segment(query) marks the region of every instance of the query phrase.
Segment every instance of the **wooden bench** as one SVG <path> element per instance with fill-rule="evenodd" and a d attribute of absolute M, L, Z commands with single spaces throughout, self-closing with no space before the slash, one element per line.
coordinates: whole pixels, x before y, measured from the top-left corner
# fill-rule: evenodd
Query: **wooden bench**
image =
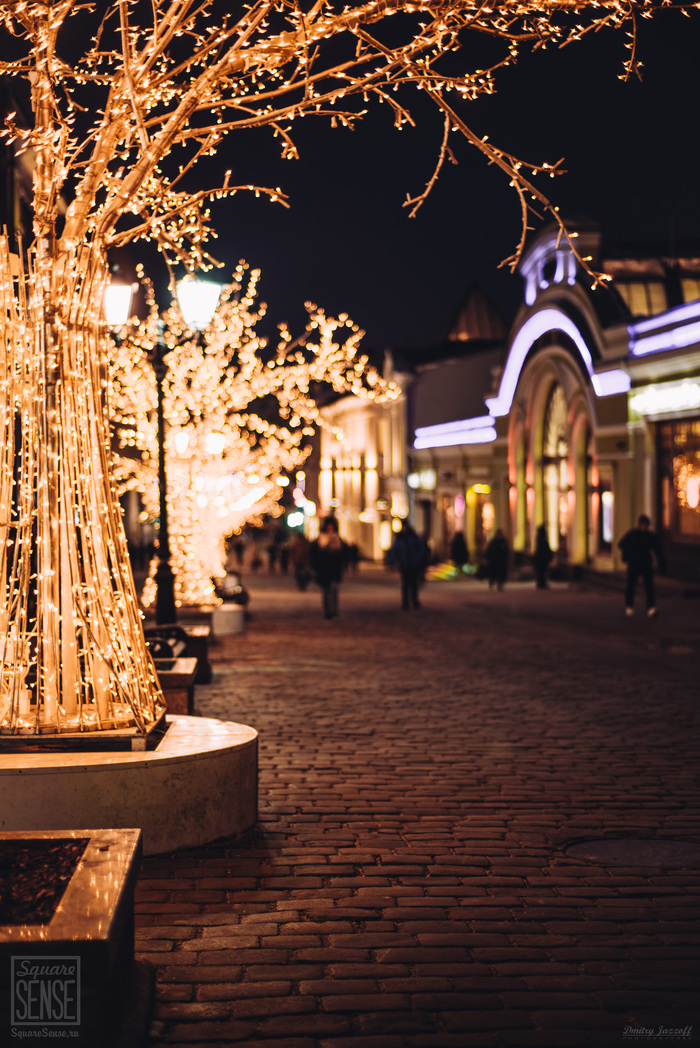
<path fill-rule="evenodd" d="M 185 624 L 183 628 L 187 635 L 186 657 L 195 657 L 198 661 L 196 683 L 201 684 L 211 683 L 212 677 L 212 670 L 208 656 L 208 648 L 212 633 L 212 627 L 207 624 Z"/>
<path fill-rule="evenodd" d="M 194 694 L 197 671 L 197 659 L 184 657 L 166 659 L 154 659 L 157 676 L 165 697 L 168 714 L 194 715 Z"/>
<path fill-rule="evenodd" d="M 183 624 L 175 623 L 145 628 L 145 633 L 147 644 L 155 661 L 182 658 L 195 658 L 197 662 L 196 683 L 210 683 L 212 676 L 212 672 L 208 657 L 208 646 L 211 635 L 211 626 L 204 624 Z"/>

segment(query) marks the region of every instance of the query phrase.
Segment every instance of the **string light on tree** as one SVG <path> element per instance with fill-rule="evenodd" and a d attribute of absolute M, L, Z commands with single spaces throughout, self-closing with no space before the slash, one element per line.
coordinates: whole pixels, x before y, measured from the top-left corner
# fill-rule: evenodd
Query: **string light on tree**
<path fill-rule="evenodd" d="M 225 538 L 248 524 L 259 525 L 265 516 L 279 516 L 284 474 L 298 470 L 312 449 L 307 439 L 322 422 L 313 391 L 318 385 L 378 401 L 396 399 L 400 391 L 394 383 L 385 382 L 358 349 L 363 332 L 346 316 L 331 319 L 313 304 L 307 304 L 310 319 L 302 336 L 294 341 L 284 325 L 274 350 L 255 331 L 267 308 L 257 304 L 259 273 L 240 262 L 231 285 L 224 289 L 212 321 L 200 334 L 188 327 L 176 303 L 159 319 L 151 287 L 144 280 L 151 311 L 143 323 L 133 319 L 113 356 L 110 399 L 114 427 L 120 449 L 116 475 L 121 492 L 134 488 L 142 493 L 147 514 L 155 518 L 159 511 L 156 388 L 150 363 L 154 336 L 168 345 L 168 370 L 164 380 L 164 413 L 169 425 L 165 442 L 169 529 L 177 606 L 218 604 L 213 581 L 225 575 Z M 156 596 L 155 559 L 141 598 L 147 608 Z"/>

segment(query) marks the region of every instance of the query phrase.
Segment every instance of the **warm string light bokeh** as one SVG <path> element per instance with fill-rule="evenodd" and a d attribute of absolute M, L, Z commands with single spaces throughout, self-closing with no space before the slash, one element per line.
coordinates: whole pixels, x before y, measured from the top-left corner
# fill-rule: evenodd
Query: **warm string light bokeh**
<path fill-rule="evenodd" d="M 94 306 L 102 290 L 99 271 L 82 280 L 77 267 L 73 272 L 72 331 L 65 316 L 47 312 L 45 298 L 48 276 L 32 252 L 26 267 L 3 236 L 0 240 L 0 300 L 4 320 L 0 328 L 0 416 L 2 420 L 0 490 L 0 731 L 27 734 L 135 727 L 143 732 L 157 718 L 161 705 L 158 686 L 145 649 L 133 650 L 132 638 L 141 626 L 120 520 L 120 508 L 110 475 L 110 433 L 105 408 L 106 370 L 99 347 L 100 330 Z"/>
<path fill-rule="evenodd" d="M 640 74 L 642 63 L 637 52 L 637 24 L 666 8 L 690 14 L 699 4 L 622 0 L 600 0 L 595 4 L 564 0 L 543 3 L 521 0 L 494 5 L 456 0 L 368 0 L 335 8 L 322 0 L 306 6 L 292 0 L 259 0 L 233 12 L 223 0 L 154 0 L 142 10 L 125 0 L 102 4 L 66 0 L 9 0 L 0 7 L 0 24 L 15 38 L 17 59 L 0 61 L 0 73 L 31 80 L 34 128 L 25 128 L 13 113 L 4 122 L 20 149 L 33 148 L 43 169 L 36 204 L 37 227 L 53 230 L 60 193 L 70 200 L 62 236 L 64 247 L 84 241 L 124 245 L 142 238 L 157 240 L 166 257 L 200 267 L 208 265 L 209 199 L 247 191 L 287 204 L 282 187 L 235 182 L 232 171 L 211 186 L 192 189 L 191 174 L 202 159 L 218 153 L 231 132 L 267 129 L 279 142 L 283 158 L 295 159 L 294 122 L 312 116 L 349 129 L 363 118 L 371 101 L 386 106 L 398 131 L 415 123 L 410 100 L 414 90 L 431 100 L 444 128 L 433 171 L 423 189 L 408 195 L 405 205 L 413 214 L 430 193 L 445 162 L 454 159 L 449 143 L 453 135 L 464 137 L 504 174 L 520 198 L 523 222 L 521 240 L 508 262 L 514 269 L 521 254 L 531 210 L 551 217 L 567 236 L 559 213 L 537 181 L 561 173 L 561 162 L 539 162 L 517 157 L 468 125 L 464 104 L 496 92 L 499 74 L 527 51 L 573 46 L 602 30 L 621 30 L 621 80 Z"/>
<path fill-rule="evenodd" d="M 265 315 L 265 306 L 257 303 L 259 272 L 240 263 L 231 284 L 223 292 L 213 320 L 202 334 L 189 330 L 176 304 L 160 318 L 149 289 L 149 316 L 145 321 L 131 320 L 114 351 L 111 370 L 110 405 L 119 452 L 115 473 L 120 491 L 141 491 L 147 513 L 154 519 L 159 513 L 156 384 L 150 361 L 157 338 L 169 348 L 164 386 L 164 412 L 168 425 L 165 445 L 169 530 L 177 605 L 211 605 L 219 602 L 213 580 L 226 575 L 224 539 L 247 524 L 259 525 L 265 517 L 280 514 L 281 477 L 302 465 L 311 449 L 308 439 L 321 421 L 314 390 L 321 387 L 374 400 L 396 399 L 400 392 L 394 383 L 385 382 L 358 348 L 363 332 L 346 316 L 331 318 L 309 303 L 309 321 L 303 335 L 294 341 L 284 325 L 274 351 L 255 331 L 259 320 Z M 155 601 L 155 558 L 141 600 L 147 608 Z"/>
<path fill-rule="evenodd" d="M 199 174 L 212 154 L 222 158 L 225 140 L 236 131 L 266 130 L 278 139 L 284 157 L 295 158 L 294 122 L 311 116 L 337 126 L 355 126 L 372 100 L 388 107 L 397 130 L 414 123 L 410 99 L 414 90 L 433 104 L 444 128 L 433 174 L 405 204 L 413 213 L 430 192 L 451 152 L 451 135 L 463 136 L 505 175 L 520 199 L 523 235 L 509 263 L 516 266 L 533 209 L 555 220 L 566 237 L 559 213 L 536 182 L 560 171 L 560 163 L 525 163 L 469 127 L 464 104 L 495 91 L 498 72 L 528 49 L 570 46 L 602 29 L 622 29 L 628 51 L 620 76 L 638 73 L 637 21 L 673 7 L 687 14 L 699 5 L 607 0 L 588 3 L 515 0 L 493 6 L 459 0 L 367 0 L 337 8 L 321 0 L 304 6 L 294 0 L 259 0 L 233 8 L 223 0 L 153 0 L 149 3 L 6 0 L 0 7 L 0 28 L 5 32 L 0 68 L 26 112 L 3 114 L 5 144 L 32 157 L 31 230 L 24 246 L 18 238 L 0 245 L 0 269 L 5 316 L 0 342 L 3 354 L 3 469 L 4 588 L 0 597 L 1 730 L 34 732 L 102 728 L 131 717 L 142 731 L 161 707 L 138 615 L 113 482 L 104 402 L 107 362 L 99 315 L 110 249 L 149 240 L 157 244 L 167 264 L 182 263 L 191 271 L 211 266 L 209 200 L 246 191 L 286 205 L 282 188 L 235 181 L 231 171 L 203 187 Z M 280 391 L 290 427 L 305 395 Z"/>

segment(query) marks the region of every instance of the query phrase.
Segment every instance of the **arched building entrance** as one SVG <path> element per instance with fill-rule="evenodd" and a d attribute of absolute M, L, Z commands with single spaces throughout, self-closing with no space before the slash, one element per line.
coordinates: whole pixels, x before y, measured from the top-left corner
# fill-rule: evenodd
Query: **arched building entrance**
<path fill-rule="evenodd" d="M 514 550 L 528 554 L 533 552 L 537 528 L 544 523 L 549 543 L 560 565 L 586 564 L 593 554 L 594 534 L 591 478 L 596 473 L 593 404 L 593 398 L 585 376 L 567 347 L 553 342 L 532 355 L 522 369 L 509 415 L 509 469 L 511 528 Z"/>

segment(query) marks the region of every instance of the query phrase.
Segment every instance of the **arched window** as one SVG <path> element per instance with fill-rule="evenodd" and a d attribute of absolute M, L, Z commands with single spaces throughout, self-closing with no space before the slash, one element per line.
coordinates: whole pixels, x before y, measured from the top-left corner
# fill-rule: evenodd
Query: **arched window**
<path fill-rule="evenodd" d="M 568 429 L 567 424 L 568 408 L 564 392 L 560 384 L 555 384 L 550 393 L 544 415 L 543 438 L 544 504 L 545 524 L 550 545 L 552 549 L 558 550 L 562 553 L 566 552 L 569 517 L 568 483 Z"/>

